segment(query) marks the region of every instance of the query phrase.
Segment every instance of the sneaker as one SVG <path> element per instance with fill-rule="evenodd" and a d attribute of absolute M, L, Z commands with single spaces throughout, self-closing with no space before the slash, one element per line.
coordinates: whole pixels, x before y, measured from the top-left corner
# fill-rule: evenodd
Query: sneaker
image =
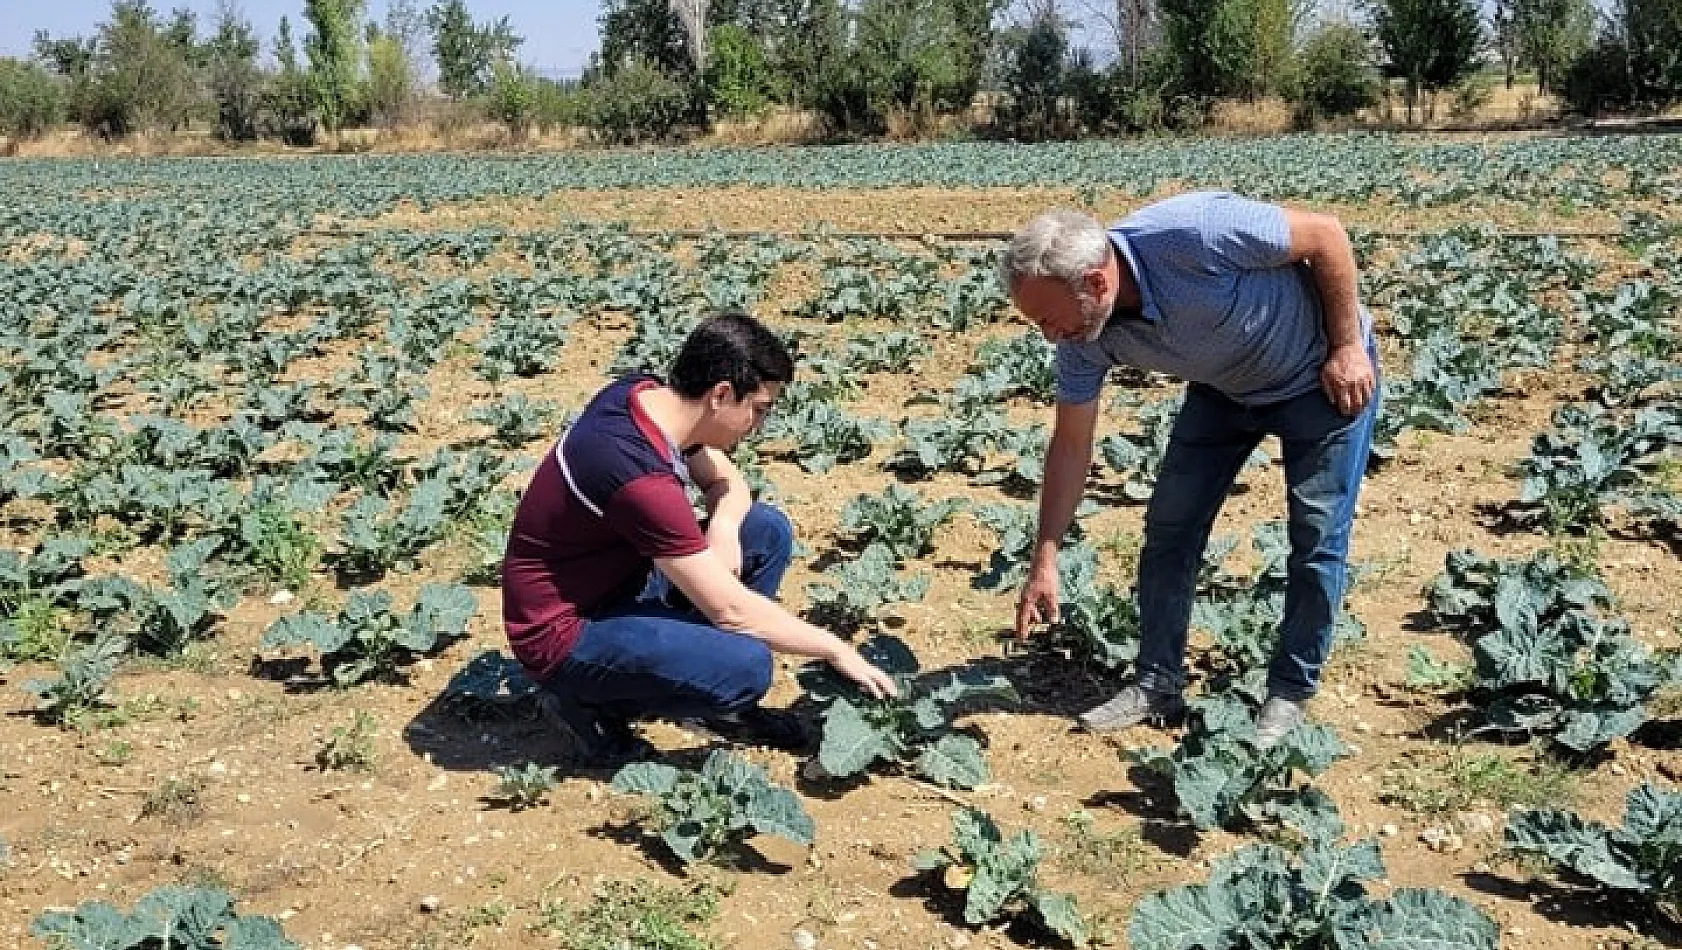
<path fill-rule="evenodd" d="M 577 764 L 595 768 L 616 768 L 630 762 L 653 757 L 656 750 L 633 729 L 628 721 L 603 715 L 557 693 L 543 691 L 538 694 L 539 711 L 545 722 L 572 739 Z"/>
<path fill-rule="evenodd" d="M 699 726 L 730 742 L 742 745 L 760 746 L 798 753 L 809 749 L 812 737 L 801 717 L 787 711 L 770 709 L 756 705 L 737 712 L 700 719 Z"/>
<path fill-rule="evenodd" d="M 1186 707 L 1182 696 L 1177 692 L 1159 692 L 1149 691 L 1135 684 L 1124 688 L 1108 701 L 1079 715 L 1078 722 L 1086 731 L 1099 732 L 1118 730 L 1142 723 L 1163 724 L 1182 716 Z"/>
<path fill-rule="evenodd" d="M 1295 701 L 1269 695 L 1257 717 L 1256 745 L 1259 750 L 1266 750 L 1275 745 L 1288 733 L 1306 720 L 1307 701 Z"/>

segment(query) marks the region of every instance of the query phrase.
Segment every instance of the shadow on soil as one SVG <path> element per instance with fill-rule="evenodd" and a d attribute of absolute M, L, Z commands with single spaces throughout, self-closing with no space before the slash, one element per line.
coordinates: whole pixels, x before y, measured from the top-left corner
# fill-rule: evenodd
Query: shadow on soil
<path fill-rule="evenodd" d="M 1132 790 L 1100 792 L 1081 802 L 1090 808 L 1117 808 L 1140 820 L 1139 831 L 1141 838 L 1168 853 L 1183 858 L 1189 858 L 1199 842 L 1199 836 L 1195 828 L 1185 822 L 1176 809 L 1174 792 L 1168 779 L 1141 766 L 1135 765 L 1128 769 L 1128 779 L 1134 786 Z"/>
<path fill-rule="evenodd" d="M 609 820 L 587 830 L 588 835 L 621 845 L 640 849 L 648 859 L 675 876 L 687 876 L 688 866 L 680 861 L 663 842 L 658 834 L 650 833 L 640 824 L 632 820 L 617 821 Z M 781 875 L 794 871 L 794 866 L 772 860 L 760 852 L 749 842 L 725 853 L 713 856 L 706 863 L 740 873 Z"/>
<path fill-rule="evenodd" d="M 1519 880 L 1498 875 L 1473 872 L 1460 875 L 1466 886 L 1475 891 L 1502 899 L 1528 903 L 1537 914 L 1551 921 L 1571 926 L 1628 929 L 1649 937 L 1668 947 L 1682 947 L 1682 926 L 1659 915 L 1641 901 L 1597 888 L 1581 887 L 1540 880 Z"/>

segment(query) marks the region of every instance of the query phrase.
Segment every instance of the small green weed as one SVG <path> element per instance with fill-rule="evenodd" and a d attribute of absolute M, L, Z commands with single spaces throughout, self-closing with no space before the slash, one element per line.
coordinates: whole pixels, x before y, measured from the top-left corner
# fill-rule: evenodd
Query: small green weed
<path fill-rule="evenodd" d="M 697 882 L 670 888 L 645 879 L 607 881 L 597 890 L 588 906 L 576 910 L 561 902 L 544 901 L 539 922 L 532 929 L 558 934 L 561 950 L 618 950 L 632 946 L 642 950 L 717 950 L 719 945 L 697 931 L 717 920 L 720 893 L 711 883 Z"/>
<path fill-rule="evenodd" d="M 364 771 L 373 767 L 375 756 L 373 741 L 376 731 L 377 722 L 371 714 L 362 710 L 355 710 L 352 723 L 348 726 L 335 726 L 322 742 L 315 755 L 316 765 L 323 771 L 345 770 Z"/>
<path fill-rule="evenodd" d="M 170 775 L 143 799 L 140 818 L 158 818 L 171 826 L 182 827 L 194 824 L 203 817 L 203 806 L 201 798 L 204 787 L 203 780 L 195 777 L 184 779 Z"/>
<path fill-rule="evenodd" d="M 1559 805 L 1572 800 L 1577 779 L 1570 769 L 1548 756 L 1537 754 L 1528 764 L 1493 752 L 1469 753 L 1457 745 L 1444 753 L 1412 753 L 1405 755 L 1401 763 L 1384 776 L 1379 800 L 1422 814 L 1436 815 L 1483 807 Z"/>
<path fill-rule="evenodd" d="M 1078 809 L 1065 816 L 1063 823 L 1067 832 L 1067 843 L 1059 855 L 1060 862 L 1072 870 L 1086 875 L 1118 878 L 1124 885 L 1133 873 L 1141 868 L 1148 853 L 1145 843 L 1136 830 L 1130 828 L 1108 833 L 1098 828 L 1096 817 L 1089 811 Z"/>

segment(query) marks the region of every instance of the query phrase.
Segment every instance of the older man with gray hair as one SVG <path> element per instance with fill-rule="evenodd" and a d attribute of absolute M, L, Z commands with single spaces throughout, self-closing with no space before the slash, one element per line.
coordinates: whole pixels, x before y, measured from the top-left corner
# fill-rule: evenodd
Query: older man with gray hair
<path fill-rule="evenodd" d="M 1039 215 L 1017 232 L 1000 265 L 1014 304 L 1057 345 L 1057 405 L 1039 507 L 1037 542 L 1015 620 L 1018 638 L 1059 617 L 1057 554 L 1085 488 L 1104 378 L 1111 367 L 1123 364 L 1173 374 L 1187 381 L 1186 394 L 1145 517 L 1145 532 L 1137 579 L 1142 634 L 1135 681 L 1110 700 L 1080 716 L 1081 725 L 1098 732 L 1181 715 L 1187 637 L 1201 557 L 1215 518 L 1239 470 L 1265 435 L 1281 441 L 1286 485 L 1290 555 L 1279 646 L 1267 673 L 1268 696 L 1258 717 L 1258 741 L 1268 747 L 1303 720 L 1307 701 L 1315 693 L 1344 591 L 1347 548 L 1378 405 L 1378 371 L 1370 316 L 1359 303 L 1356 263 L 1345 230 L 1335 217 L 1292 210 L 1220 191 L 1180 195 L 1143 208 L 1106 230 L 1088 214 L 1059 210 Z"/>

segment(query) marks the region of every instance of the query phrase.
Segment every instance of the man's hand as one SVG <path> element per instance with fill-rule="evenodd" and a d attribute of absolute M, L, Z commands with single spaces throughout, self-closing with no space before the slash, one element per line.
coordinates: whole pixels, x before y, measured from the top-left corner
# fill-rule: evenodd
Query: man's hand
<path fill-rule="evenodd" d="M 850 645 L 837 641 L 837 649 L 828 659 L 831 666 L 855 683 L 871 697 L 878 699 L 898 696 L 898 690 L 892 677 L 887 673 L 868 661 Z"/>
<path fill-rule="evenodd" d="M 1364 344 L 1358 342 L 1331 347 L 1322 369 L 1321 382 L 1328 399 L 1345 416 L 1358 416 L 1373 398 L 1376 388 L 1376 376 L 1372 362 Z"/>
<path fill-rule="evenodd" d="M 1048 563 L 1036 558 L 1030 568 L 1026 582 L 1020 594 L 1015 631 L 1018 640 L 1026 640 L 1033 628 L 1040 625 L 1057 623 L 1060 618 L 1060 581 L 1054 557 Z"/>

